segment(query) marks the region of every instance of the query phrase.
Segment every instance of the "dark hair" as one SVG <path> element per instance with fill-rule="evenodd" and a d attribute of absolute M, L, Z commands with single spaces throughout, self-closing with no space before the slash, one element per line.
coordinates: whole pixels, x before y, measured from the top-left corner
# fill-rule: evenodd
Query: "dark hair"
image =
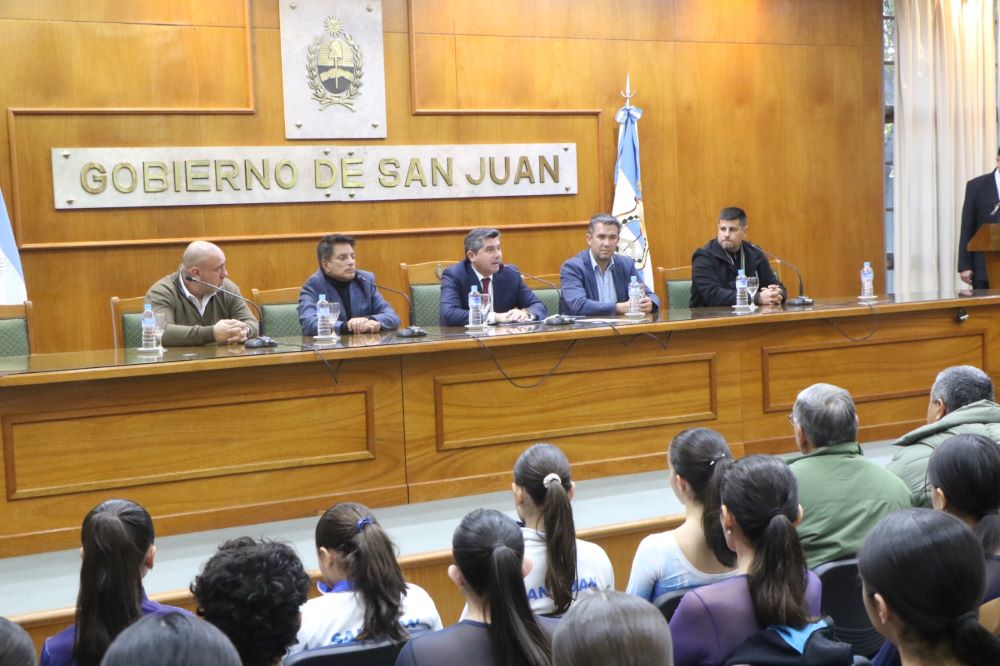
<path fill-rule="evenodd" d="M 949 648 L 962 663 L 986 666 L 1000 663 L 1000 642 L 976 620 L 985 584 L 985 562 L 975 536 L 959 519 L 946 513 L 921 509 L 903 509 L 890 514 L 881 520 L 867 536 L 859 556 L 859 569 L 866 592 L 870 597 L 878 593 L 904 624 L 899 636 L 900 643 L 916 643 L 923 653 Z"/>
<path fill-rule="evenodd" d="M 323 236 L 320 240 L 317 246 L 317 259 L 319 263 L 330 258 L 333 252 L 334 246 L 340 244 L 348 244 L 353 248 L 356 244 L 355 239 L 349 235 L 339 234 L 329 234 Z"/>
<path fill-rule="evenodd" d="M 570 465 L 564 453 L 558 448 L 550 444 L 540 443 L 530 447 L 521 454 L 514 466 L 514 482 L 523 489 L 540 512 L 544 526 L 546 557 L 545 587 L 555 606 L 554 613 L 561 614 L 567 611 L 574 599 L 574 588 L 577 576 L 577 558 L 575 525 L 569 494 L 572 484 Z"/>
<path fill-rule="evenodd" d="M 21 626 L 5 618 L 0 617 L 0 663 L 4 666 L 35 666 L 37 662 L 34 646 L 31 638 Z"/>
<path fill-rule="evenodd" d="M 747 217 L 746 213 L 743 209 L 736 207 L 725 207 L 720 211 L 719 220 L 731 221 L 735 220 L 738 221 L 740 226 L 742 227 L 747 225 Z"/>
<path fill-rule="evenodd" d="M 550 640 L 540 627 L 530 608 L 523 580 L 524 543 L 521 531 L 513 519 L 497 510 L 477 509 L 465 516 L 454 533 L 452 542 L 453 558 L 469 589 L 488 606 L 490 623 L 487 628 L 495 658 L 493 662 L 499 666 L 548 666 L 551 658 Z"/>
<path fill-rule="evenodd" d="M 995 400 L 995 391 L 991 378 L 982 370 L 973 366 L 966 365 L 962 366 L 951 366 L 941 371 L 937 376 L 930 392 L 931 400 L 940 400 L 944 403 L 947 413 L 981 400 Z"/>
<path fill-rule="evenodd" d="M 191 664 L 210 664 L 214 666 L 241 666 L 240 656 L 230 640 L 218 629 L 210 623 L 179 611 L 156 615 L 147 615 L 122 632 L 108 649 L 100 666 L 187 666 Z"/>
<path fill-rule="evenodd" d="M 1000 447 L 991 439 L 982 435 L 962 434 L 950 437 L 935 448 L 928 463 L 927 473 L 930 484 L 941 490 L 947 500 L 950 509 L 977 522 L 973 530 L 981 543 L 984 554 L 994 554 L 1000 545 Z"/>
<path fill-rule="evenodd" d="M 98 666 L 108 647 L 118 634 L 142 616 L 141 603 L 143 594 L 142 581 L 146 557 L 155 535 L 151 517 L 145 509 L 132 501 L 121 499 L 109 499 L 93 508 L 83 520 L 81 538 L 83 552 L 76 612 L 76 628 L 73 651 L 74 658 L 79 666 Z"/>
<path fill-rule="evenodd" d="M 560 622 L 553 635 L 553 666 L 673 666 L 672 642 L 669 625 L 661 612 L 645 599 L 621 592 L 592 589 L 584 592 Z"/>
<path fill-rule="evenodd" d="M 619 219 L 613 215 L 606 213 L 599 213 L 592 216 L 588 225 L 588 233 L 593 234 L 596 229 L 596 225 L 600 224 L 604 225 L 613 226 L 620 231 L 621 227 L 621 223 Z"/>
<path fill-rule="evenodd" d="M 198 604 L 198 614 L 222 630 L 238 650 L 244 666 L 270 666 L 295 642 L 300 623 L 300 606 L 307 600 L 309 579 L 295 551 L 288 545 L 264 539 L 257 541 L 249 537 L 243 537 L 222 543 L 219 549 L 205 564 L 190 588 Z"/>
<path fill-rule="evenodd" d="M 497 238 L 501 235 L 499 230 L 491 228 L 474 228 L 466 236 L 464 240 L 464 251 L 467 253 L 471 251 L 477 253 L 483 246 L 486 239 L 490 239 Z"/>
<path fill-rule="evenodd" d="M 802 628 L 809 622 L 805 608 L 806 578 L 806 560 L 794 523 L 798 516 L 799 507 L 796 479 L 784 461 L 773 456 L 753 455 L 735 462 L 727 473 L 722 484 L 722 501 L 755 551 L 748 573 L 748 584 L 757 621 L 761 626 L 780 625 Z"/>
<path fill-rule="evenodd" d="M 406 594 L 406 582 L 397 560 L 393 542 L 374 518 L 369 508 L 359 503 L 340 503 L 327 510 L 317 524 L 315 534 L 316 547 L 334 550 L 339 556 L 348 581 L 353 589 L 359 593 L 364 603 L 364 627 L 358 638 L 364 640 L 388 638 L 396 642 L 407 639 L 407 633 L 399 623 L 401 611 L 401 597 Z"/>
<path fill-rule="evenodd" d="M 685 480 L 694 493 L 696 501 L 702 506 L 702 528 L 707 544 L 719 562 L 728 567 L 736 565 L 736 555 L 728 547 L 720 520 L 721 498 L 721 484 L 726 472 L 733 463 L 733 456 L 725 439 L 717 432 L 708 428 L 693 428 L 681 431 L 671 441 L 668 451 L 669 466 L 674 472 Z"/>

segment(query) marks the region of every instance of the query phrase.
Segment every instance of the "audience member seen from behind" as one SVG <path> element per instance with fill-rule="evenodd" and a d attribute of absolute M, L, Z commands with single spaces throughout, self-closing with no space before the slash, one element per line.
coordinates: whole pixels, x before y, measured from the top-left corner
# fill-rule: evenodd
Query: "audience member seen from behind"
<path fill-rule="evenodd" d="M 956 435 L 943 442 L 933 452 L 927 467 L 928 480 L 932 490 L 931 497 L 934 508 L 957 517 L 973 530 L 981 545 L 985 560 L 985 586 L 982 598 L 983 604 L 1000 597 L 1000 556 L 997 551 L 1000 543 L 1000 447 L 990 439 L 981 435 Z M 900 663 L 898 651 L 892 643 L 887 640 L 873 661 L 878 666 L 892 666 Z"/>
<path fill-rule="evenodd" d="M 464 594 L 468 609 L 464 620 L 441 631 L 421 635 L 408 642 L 399 654 L 396 666 L 415 666 L 419 664 L 462 664 L 466 666 L 547 666 L 551 661 L 551 645 L 548 630 L 557 620 L 535 616 L 530 609 L 522 578 L 531 569 L 531 561 L 524 558 L 524 542 L 521 531 L 513 519 L 497 511 L 478 509 L 465 516 L 454 533 L 452 544 L 454 564 L 448 567 L 448 575 Z"/>
<path fill-rule="evenodd" d="M 306 602 L 301 611 L 302 623 L 298 633 L 298 642 L 290 649 L 290 654 L 314 648 L 360 641 L 386 639 L 403 642 L 414 629 L 437 630 L 442 628 L 440 617 L 432 599 L 421 587 L 406 583 L 397 560 L 394 544 L 366 506 L 355 503 L 340 503 L 327 510 L 316 525 L 315 538 L 321 580 L 317 583 L 321 595 Z"/>
<path fill-rule="evenodd" d="M 592 590 L 583 593 L 558 625 L 553 636 L 553 666 L 672 666 L 673 660 L 670 629 L 661 612 L 649 602 L 628 594 L 614 591 Z"/>
<path fill-rule="evenodd" d="M 37 662 L 33 643 L 26 631 L 17 624 L 0 616 L 0 666 L 36 666 Z"/>
<path fill-rule="evenodd" d="M 295 643 L 300 621 L 299 611 L 308 594 L 309 579 L 295 551 L 286 544 L 243 537 L 225 542 L 205 564 L 191 586 L 198 608 L 198 614 L 217 627 L 230 639 L 237 650 L 244 666 L 273 666 L 280 663 L 288 648 Z"/>
<path fill-rule="evenodd" d="M 801 630 L 820 614 L 821 583 L 813 573 L 807 571 L 805 558 L 795 526 L 801 518 L 796 479 L 782 459 L 755 454 L 735 462 L 722 480 L 722 521 L 728 545 L 736 553 L 738 570 L 742 575 L 691 590 L 685 594 L 670 622 L 675 662 L 678 666 L 720 664 L 750 635 L 771 625 L 787 626 Z"/>
<path fill-rule="evenodd" d="M 121 633 L 110 646 L 100 666 L 189 666 L 200 664 L 215 666 L 241 666 L 239 654 L 228 638 L 219 629 L 205 621 L 182 613 L 169 613 L 162 615 L 144 617 Z"/>
<path fill-rule="evenodd" d="M 901 478 L 911 490 L 914 506 L 930 506 L 930 490 L 926 481 L 926 468 L 931 454 L 936 447 L 951 436 L 959 434 L 979 434 L 1000 442 L 1000 406 L 996 403 L 993 383 L 986 373 L 974 366 L 954 366 L 945 369 L 938 374 L 931 389 L 927 413 L 927 424 L 908 433 L 893 443 L 899 448 L 886 468 Z"/>
<path fill-rule="evenodd" d="M 798 394 L 792 410 L 791 421 L 797 447 L 803 455 L 789 461 L 789 465 L 798 482 L 799 500 L 803 508 L 803 518 L 797 529 L 810 569 L 831 561 L 855 557 L 867 533 L 888 512 L 911 506 L 911 492 L 900 479 L 879 465 L 865 458 L 857 439 L 858 419 L 852 398 L 844 388 L 818 382 Z"/>
<path fill-rule="evenodd" d="M 728 547 L 720 519 L 721 480 L 732 462 L 732 454 L 723 437 L 715 431 L 707 428 L 693 428 L 678 433 L 670 443 L 668 453 L 670 486 L 685 508 L 685 521 L 674 530 L 650 535 L 642 540 L 635 555 L 626 592 L 654 602 L 663 593 L 691 588 L 720 581 L 735 574 L 736 555 Z"/>
<path fill-rule="evenodd" d="M 517 514 L 521 522 L 526 556 L 532 563 L 532 570 L 523 578 L 530 605 L 534 613 L 561 615 L 567 610 L 579 592 L 588 589 L 614 589 L 614 575 L 612 565 L 605 551 L 598 545 L 576 539 L 574 519 L 570 502 L 575 489 L 568 460 L 560 449 L 550 444 L 536 444 L 523 452 L 516 462 L 512 487 Z"/>
<path fill-rule="evenodd" d="M 110 499 L 93 508 L 84 519 L 81 531 L 82 558 L 75 624 L 45 641 L 42 651 L 41 666 L 58 666 L 70 664 L 81 666 L 98 666 L 108 647 L 119 633 L 143 616 L 182 610 L 149 600 L 144 593 L 142 579 L 153 566 L 156 551 L 153 522 L 147 511 L 136 503 L 122 499 Z"/>
<path fill-rule="evenodd" d="M 874 628 L 899 647 L 902 666 L 959 664 L 975 666 L 995 666 L 1000 663 L 1000 642 L 978 623 L 978 612 L 985 580 L 985 569 L 980 544 L 970 529 L 957 518 L 942 512 L 917 509 L 907 509 L 888 515 L 874 528 L 865 541 L 859 559 L 865 605 Z"/>

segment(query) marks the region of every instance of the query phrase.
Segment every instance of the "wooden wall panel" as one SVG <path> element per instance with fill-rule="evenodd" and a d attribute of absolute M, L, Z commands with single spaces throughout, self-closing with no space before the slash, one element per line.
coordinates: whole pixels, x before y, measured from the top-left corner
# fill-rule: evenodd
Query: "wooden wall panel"
<path fill-rule="evenodd" d="M 30 294 L 44 327 L 37 339 L 39 352 L 105 347 L 111 335 L 105 303 L 112 294 L 137 295 L 174 266 L 185 241 L 199 236 L 220 240 L 242 289 L 298 286 L 313 269 L 314 237 L 333 230 L 358 233 L 363 267 L 375 270 L 387 286 L 401 287 L 398 263 L 460 256 L 457 244 L 467 227 L 502 224 L 508 260 L 534 273 L 555 273 L 563 260 L 583 245 L 578 223 L 610 205 L 617 127 L 613 119 L 627 72 L 638 92 L 645 200 L 654 264 L 681 266 L 710 235 L 720 207 L 740 203 L 751 212 L 752 238 L 801 265 L 814 296 L 853 292 L 861 261 L 882 262 L 880 3 L 875 0 L 754 1 L 638 0 L 634 2 L 383 0 L 389 144 L 574 141 L 578 146 L 579 194 L 567 197 L 54 212 L 48 149 L 53 146 L 220 145 L 284 145 L 277 0 L 236 0 L 120 3 L 109 0 L 29 3 L 0 0 L 0 37 L 9 57 L 0 72 L 0 103 L 9 115 L 0 135 L 0 185 L 13 215 Z M 59 316 L 67 299 L 75 305 L 71 327 Z M 517 224 L 553 225 L 511 234 Z"/>

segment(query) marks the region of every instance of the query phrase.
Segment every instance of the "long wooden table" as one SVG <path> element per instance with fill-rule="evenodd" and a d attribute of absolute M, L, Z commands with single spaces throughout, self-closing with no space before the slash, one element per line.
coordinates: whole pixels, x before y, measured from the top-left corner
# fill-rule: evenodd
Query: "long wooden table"
<path fill-rule="evenodd" d="M 922 423 L 929 385 L 940 368 L 957 364 L 975 364 L 996 377 L 1000 336 L 1000 294 L 971 295 L 884 297 L 872 305 L 833 300 L 795 311 L 776 309 L 735 316 L 729 309 L 683 310 L 637 324 L 591 322 L 560 329 L 543 326 L 496 328 L 476 337 L 460 329 L 434 329 L 427 338 L 401 339 L 392 334 L 348 337 L 331 349 L 305 349 L 297 338 L 269 351 L 220 346 L 169 350 L 160 357 L 110 351 L 44 355 L 0 360 L 0 416 L 5 486 L 0 506 L 0 557 L 78 545 L 80 524 L 86 510 L 107 497 L 124 496 L 146 505 L 163 534 L 305 516 L 349 498 L 377 507 L 507 488 L 516 456 L 529 444 L 545 440 L 564 447 L 577 479 L 663 469 L 668 441 L 681 429 L 703 425 L 721 431 L 737 455 L 794 449 L 787 417 L 797 392 L 813 382 L 828 382 L 849 388 L 858 406 L 862 441 L 896 436 Z M 970 318 L 956 321 L 960 309 Z"/>

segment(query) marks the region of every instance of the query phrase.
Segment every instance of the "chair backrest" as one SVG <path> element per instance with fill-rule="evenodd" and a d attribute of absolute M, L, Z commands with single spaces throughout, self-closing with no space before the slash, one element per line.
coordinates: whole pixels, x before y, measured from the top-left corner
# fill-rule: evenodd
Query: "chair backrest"
<path fill-rule="evenodd" d="M 822 581 L 821 614 L 832 617 L 834 624 L 834 629 L 837 640 L 852 644 L 857 654 L 872 657 L 880 648 L 884 640 L 872 625 L 865 609 L 861 584 L 856 557 L 826 563 L 815 568 L 813 572 Z"/>
<path fill-rule="evenodd" d="M 145 302 L 145 296 L 121 299 L 116 296 L 112 296 L 110 302 L 112 322 L 113 344 L 115 349 L 137 348 L 141 346 L 142 340 L 141 317 Z"/>
<path fill-rule="evenodd" d="M 21 304 L 5 305 L 0 305 L 0 356 L 27 356 L 35 349 L 32 301 L 26 301 Z"/>
<path fill-rule="evenodd" d="M 405 289 L 410 295 L 414 307 L 410 313 L 410 324 L 416 326 L 438 326 L 440 319 L 440 300 L 441 278 L 443 271 L 454 261 L 433 261 L 416 264 L 400 263 Z"/>
<path fill-rule="evenodd" d="M 666 301 L 666 310 L 685 309 L 690 307 L 691 288 L 692 284 L 691 271 L 691 266 L 683 266 L 679 267 L 669 268 L 658 267 L 657 271 L 660 283 L 663 284 Z"/>
<path fill-rule="evenodd" d="M 302 335 L 302 330 L 297 310 L 298 300 L 301 289 L 296 287 L 267 290 L 259 290 L 254 287 L 251 291 L 251 300 L 259 306 L 261 313 L 260 331 L 262 335 L 267 335 L 273 337 L 298 337 Z"/>
<path fill-rule="evenodd" d="M 330 646 L 308 650 L 296 654 L 284 660 L 284 666 L 393 666 L 399 653 L 405 642 L 395 643 L 388 640 L 380 640 L 351 643 L 340 646 Z"/>
<path fill-rule="evenodd" d="M 559 274 L 549 274 L 535 277 L 523 276 L 523 280 L 526 286 L 528 286 L 546 307 L 549 315 L 561 313 L 560 290 L 557 288 L 561 285 Z"/>
<path fill-rule="evenodd" d="M 659 608 L 665 619 L 669 622 L 677 608 L 682 598 L 688 589 L 682 589 L 666 592 L 655 599 L 652 603 Z"/>

